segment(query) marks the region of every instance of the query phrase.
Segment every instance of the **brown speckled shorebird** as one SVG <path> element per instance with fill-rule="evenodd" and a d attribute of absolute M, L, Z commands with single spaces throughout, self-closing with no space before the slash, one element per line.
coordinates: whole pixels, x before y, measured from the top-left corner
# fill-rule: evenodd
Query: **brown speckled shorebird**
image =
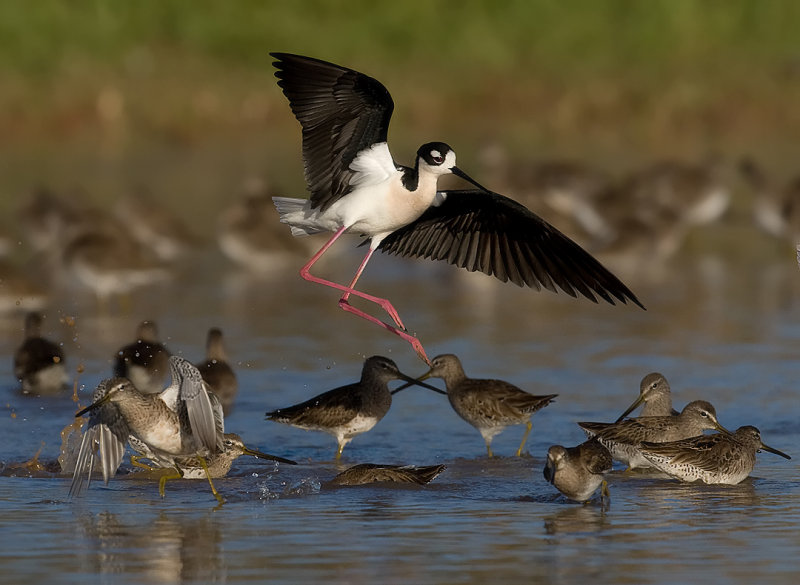
<path fill-rule="evenodd" d="M 266 419 L 287 424 L 306 430 L 316 430 L 325 432 L 334 436 L 338 444 L 336 459 L 340 459 L 344 446 L 357 435 L 369 431 L 387 414 L 392 402 L 392 396 L 388 387 L 388 381 L 401 379 L 413 384 L 421 385 L 437 392 L 441 391 L 418 381 L 402 373 L 391 359 L 380 356 L 372 356 L 364 362 L 360 381 L 328 391 L 299 404 L 265 413 Z"/>
<path fill-rule="evenodd" d="M 198 370 L 183 358 L 172 356 L 168 361 L 173 377 L 172 385 L 159 394 L 145 394 L 136 389 L 128 380 L 121 378 L 104 380 L 94 392 L 92 404 L 75 415 L 91 414 L 87 429 L 82 440 L 70 491 L 71 496 L 81 492 L 85 474 L 89 481 L 94 464 L 95 450 L 99 447 L 101 465 L 106 483 L 114 475 L 123 458 L 126 441 L 140 453 L 140 457 L 149 459 L 154 465 L 147 466 L 132 458 L 135 465 L 147 468 L 175 468 L 177 475 L 163 475 L 159 481 L 159 493 L 163 497 L 166 480 L 184 477 L 184 470 L 202 469 L 219 503 L 224 501 L 213 485 L 210 463 L 214 465 L 215 473 L 221 473 L 227 464 L 226 459 L 239 452 L 235 438 L 224 436 L 222 410 L 217 400 L 202 380 Z M 281 459 L 261 454 L 271 459 Z"/>
<path fill-rule="evenodd" d="M 43 316 L 37 312 L 29 312 L 25 318 L 25 339 L 15 353 L 14 358 L 14 375 L 21 384 L 22 392 L 26 394 L 44 395 L 57 393 L 64 389 L 68 381 L 68 377 L 65 367 L 64 353 L 58 345 L 42 336 Z"/>
<path fill-rule="evenodd" d="M 703 431 L 712 429 L 726 433 L 730 433 L 718 421 L 714 407 L 706 401 L 699 400 L 689 403 L 679 415 L 642 417 L 627 419 L 614 423 L 582 422 L 578 423 L 590 438 L 595 437 L 611 452 L 613 458 L 627 464 L 628 469 L 651 466 L 650 462 L 641 454 L 639 446 L 643 441 L 661 443 L 679 440 L 701 435 Z"/>
<path fill-rule="evenodd" d="M 525 443 L 532 427 L 531 416 L 537 411 L 551 403 L 557 395 L 534 396 L 505 381 L 493 379 L 473 379 L 467 377 L 459 360 L 454 354 L 445 354 L 435 357 L 431 362 L 432 368 L 418 380 L 434 377 L 442 378 L 446 384 L 448 398 L 454 410 L 459 416 L 478 430 L 484 439 L 489 457 L 493 456 L 491 445 L 493 437 L 501 432 L 508 426 L 522 424 L 526 424 L 526 429 L 516 455 L 520 456 Z"/>
<path fill-rule="evenodd" d="M 223 439 L 222 451 L 210 455 L 205 458 L 209 477 L 214 478 L 222 478 L 228 474 L 234 461 L 242 455 L 247 455 L 261 459 L 274 461 L 285 464 L 296 465 L 295 461 L 274 455 L 264 453 L 246 446 L 240 436 L 234 433 L 225 433 Z M 180 467 L 183 479 L 205 479 L 205 471 L 197 457 L 175 458 Z"/>
<path fill-rule="evenodd" d="M 662 374 L 653 372 L 647 375 L 643 378 L 640 384 L 640 393 L 636 400 L 620 415 L 616 422 L 620 422 L 640 405 L 644 404 L 639 416 L 642 417 L 675 415 L 679 414 L 672 406 L 671 390 L 668 382 Z"/>
<path fill-rule="evenodd" d="M 721 433 L 700 436 L 683 440 L 666 443 L 642 443 L 641 448 L 642 455 L 657 469 L 685 482 L 700 481 L 707 484 L 724 484 L 735 485 L 744 480 L 753 471 L 757 451 L 764 450 L 791 460 L 790 456 L 763 443 L 759 430 L 753 426 L 742 426 L 732 434 Z"/>
<path fill-rule="evenodd" d="M 546 463 L 543 472 L 545 479 L 556 487 L 563 495 L 572 500 L 580 502 L 587 502 L 601 485 L 601 499 L 609 498 L 609 494 L 604 474 L 612 470 L 612 457 L 608 449 L 593 438 L 577 446 L 568 448 L 558 445 L 551 446 L 548 451 Z"/>
<path fill-rule="evenodd" d="M 164 345 L 159 341 L 158 330 L 155 322 L 147 320 L 140 323 L 137 328 L 136 335 L 136 341 L 123 347 L 115 355 L 114 376 L 128 378 L 141 393 L 158 393 L 163 390 L 170 371 L 168 361 L 170 353 Z"/>
<path fill-rule="evenodd" d="M 420 467 L 409 465 L 389 465 L 365 463 L 353 466 L 337 475 L 328 483 L 332 485 L 361 485 L 375 482 L 408 483 L 422 485 L 429 483 L 447 468 L 444 464 Z"/>
<path fill-rule="evenodd" d="M 207 333 L 206 354 L 206 360 L 196 365 L 203 378 L 220 401 L 226 417 L 229 413 L 238 390 L 238 384 L 236 376 L 228 361 L 227 354 L 225 350 L 222 331 L 218 328 L 211 328 Z"/>

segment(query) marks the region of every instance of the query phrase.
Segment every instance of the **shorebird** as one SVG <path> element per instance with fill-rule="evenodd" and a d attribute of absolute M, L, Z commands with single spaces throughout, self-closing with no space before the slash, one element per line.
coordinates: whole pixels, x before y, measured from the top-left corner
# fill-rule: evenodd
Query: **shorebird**
<path fill-rule="evenodd" d="M 123 377 L 129 379 L 139 391 L 146 393 L 158 393 L 163 390 L 170 371 L 168 360 L 171 352 L 159 341 L 158 330 L 154 321 L 147 320 L 141 322 L 137 327 L 135 341 L 120 348 L 116 354 L 113 373 L 117 377 Z"/>
<path fill-rule="evenodd" d="M 244 453 L 288 463 L 292 461 L 258 452 L 245 447 L 237 435 L 225 435 L 223 417 L 221 406 L 202 379 L 198 370 L 183 358 L 172 356 L 168 362 L 173 377 L 172 384 L 160 394 L 145 394 L 136 389 L 131 382 L 124 378 L 107 379 L 100 383 L 94 392 L 92 404 L 77 413 L 76 418 L 90 412 L 89 423 L 82 439 L 70 490 L 70 495 L 78 495 L 82 489 L 85 475 L 88 484 L 94 464 L 95 453 L 98 448 L 104 480 L 106 484 L 114 476 L 124 456 L 125 444 L 129 443 L 140 455 L 130 458 L 134 465 L 150 470 L 157 468 L 173 468 L 177 473 L 160 476 L 159 493 L 163 498 L 166 480 L 184 477 L 206 477 L 216 498 L 220 503 L 224 502 L 214 486 L 211 477 L 224 475 L 235 458 Z M 141 457 L 150 460 L 152 465 L 140 463 Z"/>
<path fill-rule="evenodd" d="M 680 414 L 672 408 L 671 390 L 669 384 L 665 377 L 659 373 L 655 372 L 647 375 L 640 381 L 640 393 L 636 400 L 625 410 L 615 422 L 620 422 L 643 403 L 644 405 L 639 416 L 642 417 L 675 415 Z"/>
<path fill-rule="evenodd" d="M 127 227 L 132 237 L 142 246 L 152 251 L 159 260 L 168 262 L 176 260 L 199 246 L 200 242 L 178 215 L 174 214 L 144 187 L 139 185 L 134 192 L 120 197 L 115 204 L 114 213 Z"/>
<path fill-rule="evenodd" d="M 317 59 L 284 53 L 273 53 L 279 84 L 302 128 L 305 175 L 310 199 L 273 198 L 282 222 L 288 224 L 295 237 L 329 231 L 334 234 L 300 270 L 301 278 L 342 291 L 339 307 L 384 328 L 408 341 L 425 363 L 429 363 L 421 342 L 409 333 L 390 301 L 354 289 L 374 250 L 401 255 L 443 260 L 472 271 L 478 270 L 502 280 L 538 289 L 561 290 L 574 297 L 579 293 L 596 302 L 598 296 L 610 303 L 631 301 L 642 306 L 630 290 L 582 248 L 519 203 L 484 188 L 456 165 L 456 153 L 444 142 L 427 142 L 418 149 L 413 168 L 396 164 L 387 145 L 388 128 L 394 105 L 390 93 L 379 81 L 357 71 Z M 349 285 L 344 285 L 312 275 L 310 269 L 344 233 L 354 233 L 369 238 L 368 250 Z M 451 173 L 477 186 L 477 190 L 437 191 L 438 178 Z M 349 304 L 351 295 L 379 305 L 391 318 L 393 326 Z"/>
<path fill-rule="evenodd" d="M 227 354 L 224 347 L 222 331 L 218 328 L 210 328 L 207 335 L 206 352 L 206 360 L 196 365 L 203 378 L 217 397 L 222 405 L 224 414 L 228 415 L 238 390 L 238 383 L 235 373 L 227 360 Z"/>
<path fill-rule="evenodd" d="M 539 396 L 532 395 L 505 381 L 494 379 L 475 379 L 467 377 L 459 360 L 454 354 L 444 354 L 435 357 L 431 362 L 431 369 L 417 380 L 423 380 L 433 377 L 443 378 L 446 386 L 448 398 L 454 410 L 459 416 L 478 430 L 484 439 L 489 457 L 493 456 L 491 445 L 493 437 L 501 432 L 508 426 L 526 423 L 526 428 L 516 455 L 521 456 L 523 447 L 532 428 L 531 417 L 534 413 L 551 403 L 557 396 L 556 394 Z M 396 390 L 396 392 L 408 386 L 407 385 Z"/>
<path fill-rule="evenodd" d="M 781 186 L 770 180 L 763 169 L 754 160 L 747 158 L 738 163 L 740 172 L 753 190 L 752 216 L 757 226 L 764 231 L 775 237 L 789 239 L 795 244 L 800 236 L 800 177 L 796 177 Z"/>
<path fill-rule="evenodd" d="M 791 460 L 790 456 L 763 443 L 759 430 L 753 426 L 742 426 L 732 434 L 719 433 L 666 443 L 642 443 L 641 448 L 643 456 L 657 469 L 682 481 L 690 482 L 699 480 L 707 484 L 724 484 L 735 485 L 744 480 L 754 469 L 757 451 L 764 450 Z"/>
<path fill-rule="evenodd" d="M 700 435 L 706 430 L 715 430 L 725 433 L 729 433 L 718 421 L 714 407 L 706 401 L 699 400 L 691 402 L 677 415 L 638 417 L 613 423 L 579 422 L 579 426 L 584 430 L 589 438 L 596 437 L 611 453 L 613 458 L 626 464 L 630 470 L 639 467 L 651 467 L 650 462 L 641 454 L 640 443 L 645 442 L 662 443 L 685 439 Z"/>
<path fill-rule="evenodd" d="M 572 500 L 580 502 L 585 502 L 590 499 L 598 487 L 602 486 L 601 493 L 601 498 L 608 498 L 609 494 L 604 474 L 612 470 L 612 457 L 608 449 L 593 438 L 577 446 L 568 448 L 558 445 L 554 445 L 549 448 L 546 462 L 543 472 L 545 479 L 556 487 L 563 495 Z"/>
<path fill-rule="evenodd" d="M 328 483 L 332 485 L 361 485 L 376 482 L 399 483 L 408 483 L 422 485 L 428 484 L 446 469 L 445 464 L 418 467 L 411 465 L 389 465 L 365 463 L 353 466 L 335 476 Z"/>
<path fill-rule="evenodd" d="M 279 216 L 265 184 L 257 179 L 251 179 L 245 184 L 246 193 L 221 213 L 218 220 L 217 243 L 223 254 L 238 266 L 255 273 L 266 274 L 282 270 L 301 258 L 315 251 L 290 235 L 276 220 Z"/>
<path fill-rule="evenodd" d="M 18 266 L 4 258 L 0 258 L 0 315 L 7 313 L 16 313 L 20 311 L 38 311 L 46 308 L 48 295 L 44 288 L 29 277 L 28 270 L 21 270 Z"/>
<path fill-rule="evenodd" d="M 266 416 L 268 420 L 284 423 L 301 429 L 323 431 L 336 437 L 338 446 L 335 458 L 340 459 L 344 446 L 356 436 L 372 429 L 388 412 L 392 402 L 392 396 L 388 388 L 388 381 L 399 379 L 428 388 L 437 392 L 442 391 L 416 380 L 400 372 L 393 360 L 380 356 L 372 356 L 364 362 L 360 381 L 328 391 L 296 405 L 267 412 Z"/>
<path fill-rule="evenodd" d="M 65 360 L 63 351 L 58 345 L 42 336 L 42 330 L 43 316 L 37 312 L 29 312 L 25 318 L 25 338 L 23 342 L 14 354 L 14 376 L 20 381 L 23 394 L 53 394 L 63 390 L 68 381 L 68 377 L 65 367 Z"/>

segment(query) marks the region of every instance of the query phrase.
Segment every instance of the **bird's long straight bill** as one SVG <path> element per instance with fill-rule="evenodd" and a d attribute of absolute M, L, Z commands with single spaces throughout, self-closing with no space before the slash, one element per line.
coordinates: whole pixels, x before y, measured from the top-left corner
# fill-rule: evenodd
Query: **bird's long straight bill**
<path fill-rule="evenodd" d="M 296 465 L 299 464 L 295 461 L 277 456 L 269 454 L 264 453 L 256 450 L 244 447 L 243 451 L 245 454 L 261 459 L 276 461 L 277 462 L 292 465 Z"/>
<path fill-rule="evenodd" d="M 94 410 L 103 404 L 108 400 L 108 395 L 106 395 L 101 398 L 75 414 L 75 417 L 78 418 Z"/>
<path fill-rule="evenodd" d="M 437 393 L 445 395 L 448 393 L 439 389 L 423 382 L 422 381 L 428 376 L 427 374 L 417 379 L 402 375 L 402 379 L 407 381 L 406 383 L 391 392 L 391 394 L 395 394 L 413 385 L 417 385 L 425 388 Z"/>
<path fill-rule="evenodd" d="M 778 455 L 789 460 L 792 458 L 787 454 L 783 452 L 776 449 L 770 447 L 766 445 L 762 442 L 760 448 L 761 450 L 770 452 L 771 453 Z"/>
<path fill-rule="evenodd" d="M 640 394 L 640 396 L 623 412 L 615 422 L 616 423 L 620 422 L 641 404 L 645 401 L 644 396 Z"/>
<path fill-rule="evenodd" d="M 459 168 L 455 166 L 451 168 L 451 173 L 469 182 L 480 189 L 487 193 L 492 193 L 476 181 Z"/>

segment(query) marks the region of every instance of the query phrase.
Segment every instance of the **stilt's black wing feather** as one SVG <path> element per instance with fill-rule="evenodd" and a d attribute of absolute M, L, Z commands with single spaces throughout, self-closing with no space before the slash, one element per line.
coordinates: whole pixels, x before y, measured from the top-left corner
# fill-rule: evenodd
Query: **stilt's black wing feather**
<path fill-rule="evenodd" d="M 277 69 L 275 74 L 292 110 L 303 128 L 303 153 L 306 181 L 309 189 L 312 206 L 323 211 L 350 190 L 350 180 L 353 174 L 349 167 L 359 152 L 377 143 L 386 142 L 389 123 L 394 105 L 388 90 L 377 80 L 356 71 L 317 59 L 284 53 L 270 53 L 278 60 L 273 64 Z"/>
<path fill-rule="evenodd" d="M 524 206 L 504 195 L 477 190 L 442 191 L 437 198 L 441 203 L 430 208 L 416 221 L 392 233 L 380 242 L 378 249 L 389 254 L 443 260 L 471 271 L 478 270 L 501 280 L 537 289 L 545 288 L 554 292 L 559 288 L 574 298 L 580 294 L 596 303 L 599 297 L 611 304 L 630 301 L 643 308 L 639 300 L 620 280 L 577 244 Z"/>

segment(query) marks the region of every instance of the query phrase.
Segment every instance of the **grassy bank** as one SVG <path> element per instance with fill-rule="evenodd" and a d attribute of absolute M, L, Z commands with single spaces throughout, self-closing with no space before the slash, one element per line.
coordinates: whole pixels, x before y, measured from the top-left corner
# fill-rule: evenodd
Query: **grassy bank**
<path fill-rule="evenodd" d="M 212 143 L 262 149 L 264 160 L 298 158 L 298 130 L 274 82 L 269 51 L 284 50 L 319 56 L 370 73 L 388 85 L 397 104 L 391 140 L 412 153 L 421 137 L 453 141 L 468 161 L 479 141 L 492 140 L 510 146 L 518 156 L 579 156 L 612 159 L 676 155 L 693 158 L 715 151 L 736 156 L 747 151 L 794 161 L 800 133 L 800 45 L 800 3 L 789 1 L 592 0 L 552 1 L 369 2 L 365 0 L 296 2 L 155 0 L 128 2 L 105 0 L 0 2 L 0 147 L 9 166 L 35 157 L 67 147 L 121 158 L 153 143 L 183 148 Z"/>

